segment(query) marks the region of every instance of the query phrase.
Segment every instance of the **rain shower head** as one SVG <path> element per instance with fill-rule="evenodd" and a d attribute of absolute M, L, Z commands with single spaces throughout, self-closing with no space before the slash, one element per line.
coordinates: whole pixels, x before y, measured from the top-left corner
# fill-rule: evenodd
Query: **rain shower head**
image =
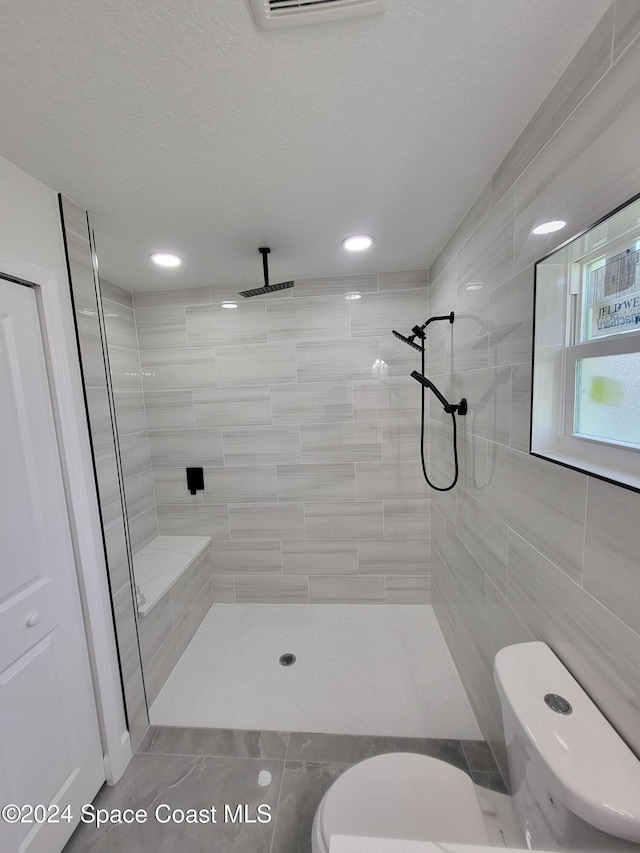
<path fill-rule="evenodd" d="M 393 335 L 415 349 L 421 352 L 424 350 L 424 347 L 415 343 L 416 334 L 407 337 L 395 330 L 392 330 Z"/>
<path fill-rule="evenodd" d="M 250 289 L 240 292 L 239 295 L 248 298 L 259 295 L 268 294 L 280 290 L 291 288 L 294 286 L 294 281 L 281 282 L 273 285 L 269 283 L 268 264 L 267 256 L 270 252 L 270 248 L 263 247 L 258 250 L 262 254 L 264 278 L 265 283 L 263 287 Z"/>

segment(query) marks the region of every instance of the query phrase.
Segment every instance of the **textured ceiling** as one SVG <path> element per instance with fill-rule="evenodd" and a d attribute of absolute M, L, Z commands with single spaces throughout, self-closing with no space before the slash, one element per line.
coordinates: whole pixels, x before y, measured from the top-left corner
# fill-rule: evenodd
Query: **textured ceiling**
<path fill-rule="evenodd" d="M 0 0 L 0 47 L 3 69 L 0 91 L 0 153 L 91 211 L 103 276 L 133 290 L 257 281 L 261 275 L 260 245 L 271 245 L 270 267 L 273 280 L 427 267 L 609 4 L 607 0 L 389 0 L 386 14 L 338 23 L 271 31 L 257 29 L 247 0 Z M 347 256 L 338 244 L 345 235 L 364 232 L 376 236 L 375 248 L 365 255 Z M 158 249 L 174 250 L 186 259 L 178 271 L 153 269 L 147 254 Z"/>

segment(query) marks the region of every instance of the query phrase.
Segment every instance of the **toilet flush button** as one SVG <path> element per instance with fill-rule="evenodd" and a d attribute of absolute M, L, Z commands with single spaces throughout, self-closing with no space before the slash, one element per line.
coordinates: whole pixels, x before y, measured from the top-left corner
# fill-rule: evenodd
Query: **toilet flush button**
<path fill-rule="evenodd" d="M 547 694 L 544 698 L 545 702 L 550 709 L 557 713 L 565 715 L 571 714 L 573 709 L 570 703 L 563 697 L 557 694 Z"/>

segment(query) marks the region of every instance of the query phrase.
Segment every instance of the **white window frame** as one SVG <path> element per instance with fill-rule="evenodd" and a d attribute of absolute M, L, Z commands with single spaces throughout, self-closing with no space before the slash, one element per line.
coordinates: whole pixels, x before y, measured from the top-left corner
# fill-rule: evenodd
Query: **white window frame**
<path fill-rule="evenodd" d="M 640 330 L 631 330 L 582 341 L 584 277 L 584 266 L 604 254 L 610 257 L 622 241 L 628 247 L 629 237 L 616 235 L 593 251 L 580 253 L 580 248 L 587 245 L 589 232 L 633 204 L 638 208 L 638 228 L 631 240 L 635 243 L 640 237 L 640 199 L 634 199 L 578 237 L 569 241 L 536 264 L 535 328 L 544 328 L 537 340 L 534 328 L 534 345 L 530 453 L 640 492 L 640 447 L 622 442 L 575 433 L 577 363 L 579 359 L 640 352 Z M 544 289 L 551 286 L 541 267 L 548 263 L 550 269 L 565 270 L 552 285 L 564 280 L 564 310 L 549 318 L 552 295 L 547 298 Z"/>

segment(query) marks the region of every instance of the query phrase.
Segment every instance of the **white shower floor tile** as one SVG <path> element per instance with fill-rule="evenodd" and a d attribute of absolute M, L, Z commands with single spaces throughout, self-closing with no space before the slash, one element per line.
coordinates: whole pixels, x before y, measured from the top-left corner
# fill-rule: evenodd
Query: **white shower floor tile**
<path fill-rule="evenodd" d="M 152 724 L 163 725 L 470 739 L 482 737 L 431 606 L 300 605 L 260 605 L 214 604 L 149 711 Z M 278 657 L 290 651 L 298 658 L 292 667 L 280 666 Z"/>

